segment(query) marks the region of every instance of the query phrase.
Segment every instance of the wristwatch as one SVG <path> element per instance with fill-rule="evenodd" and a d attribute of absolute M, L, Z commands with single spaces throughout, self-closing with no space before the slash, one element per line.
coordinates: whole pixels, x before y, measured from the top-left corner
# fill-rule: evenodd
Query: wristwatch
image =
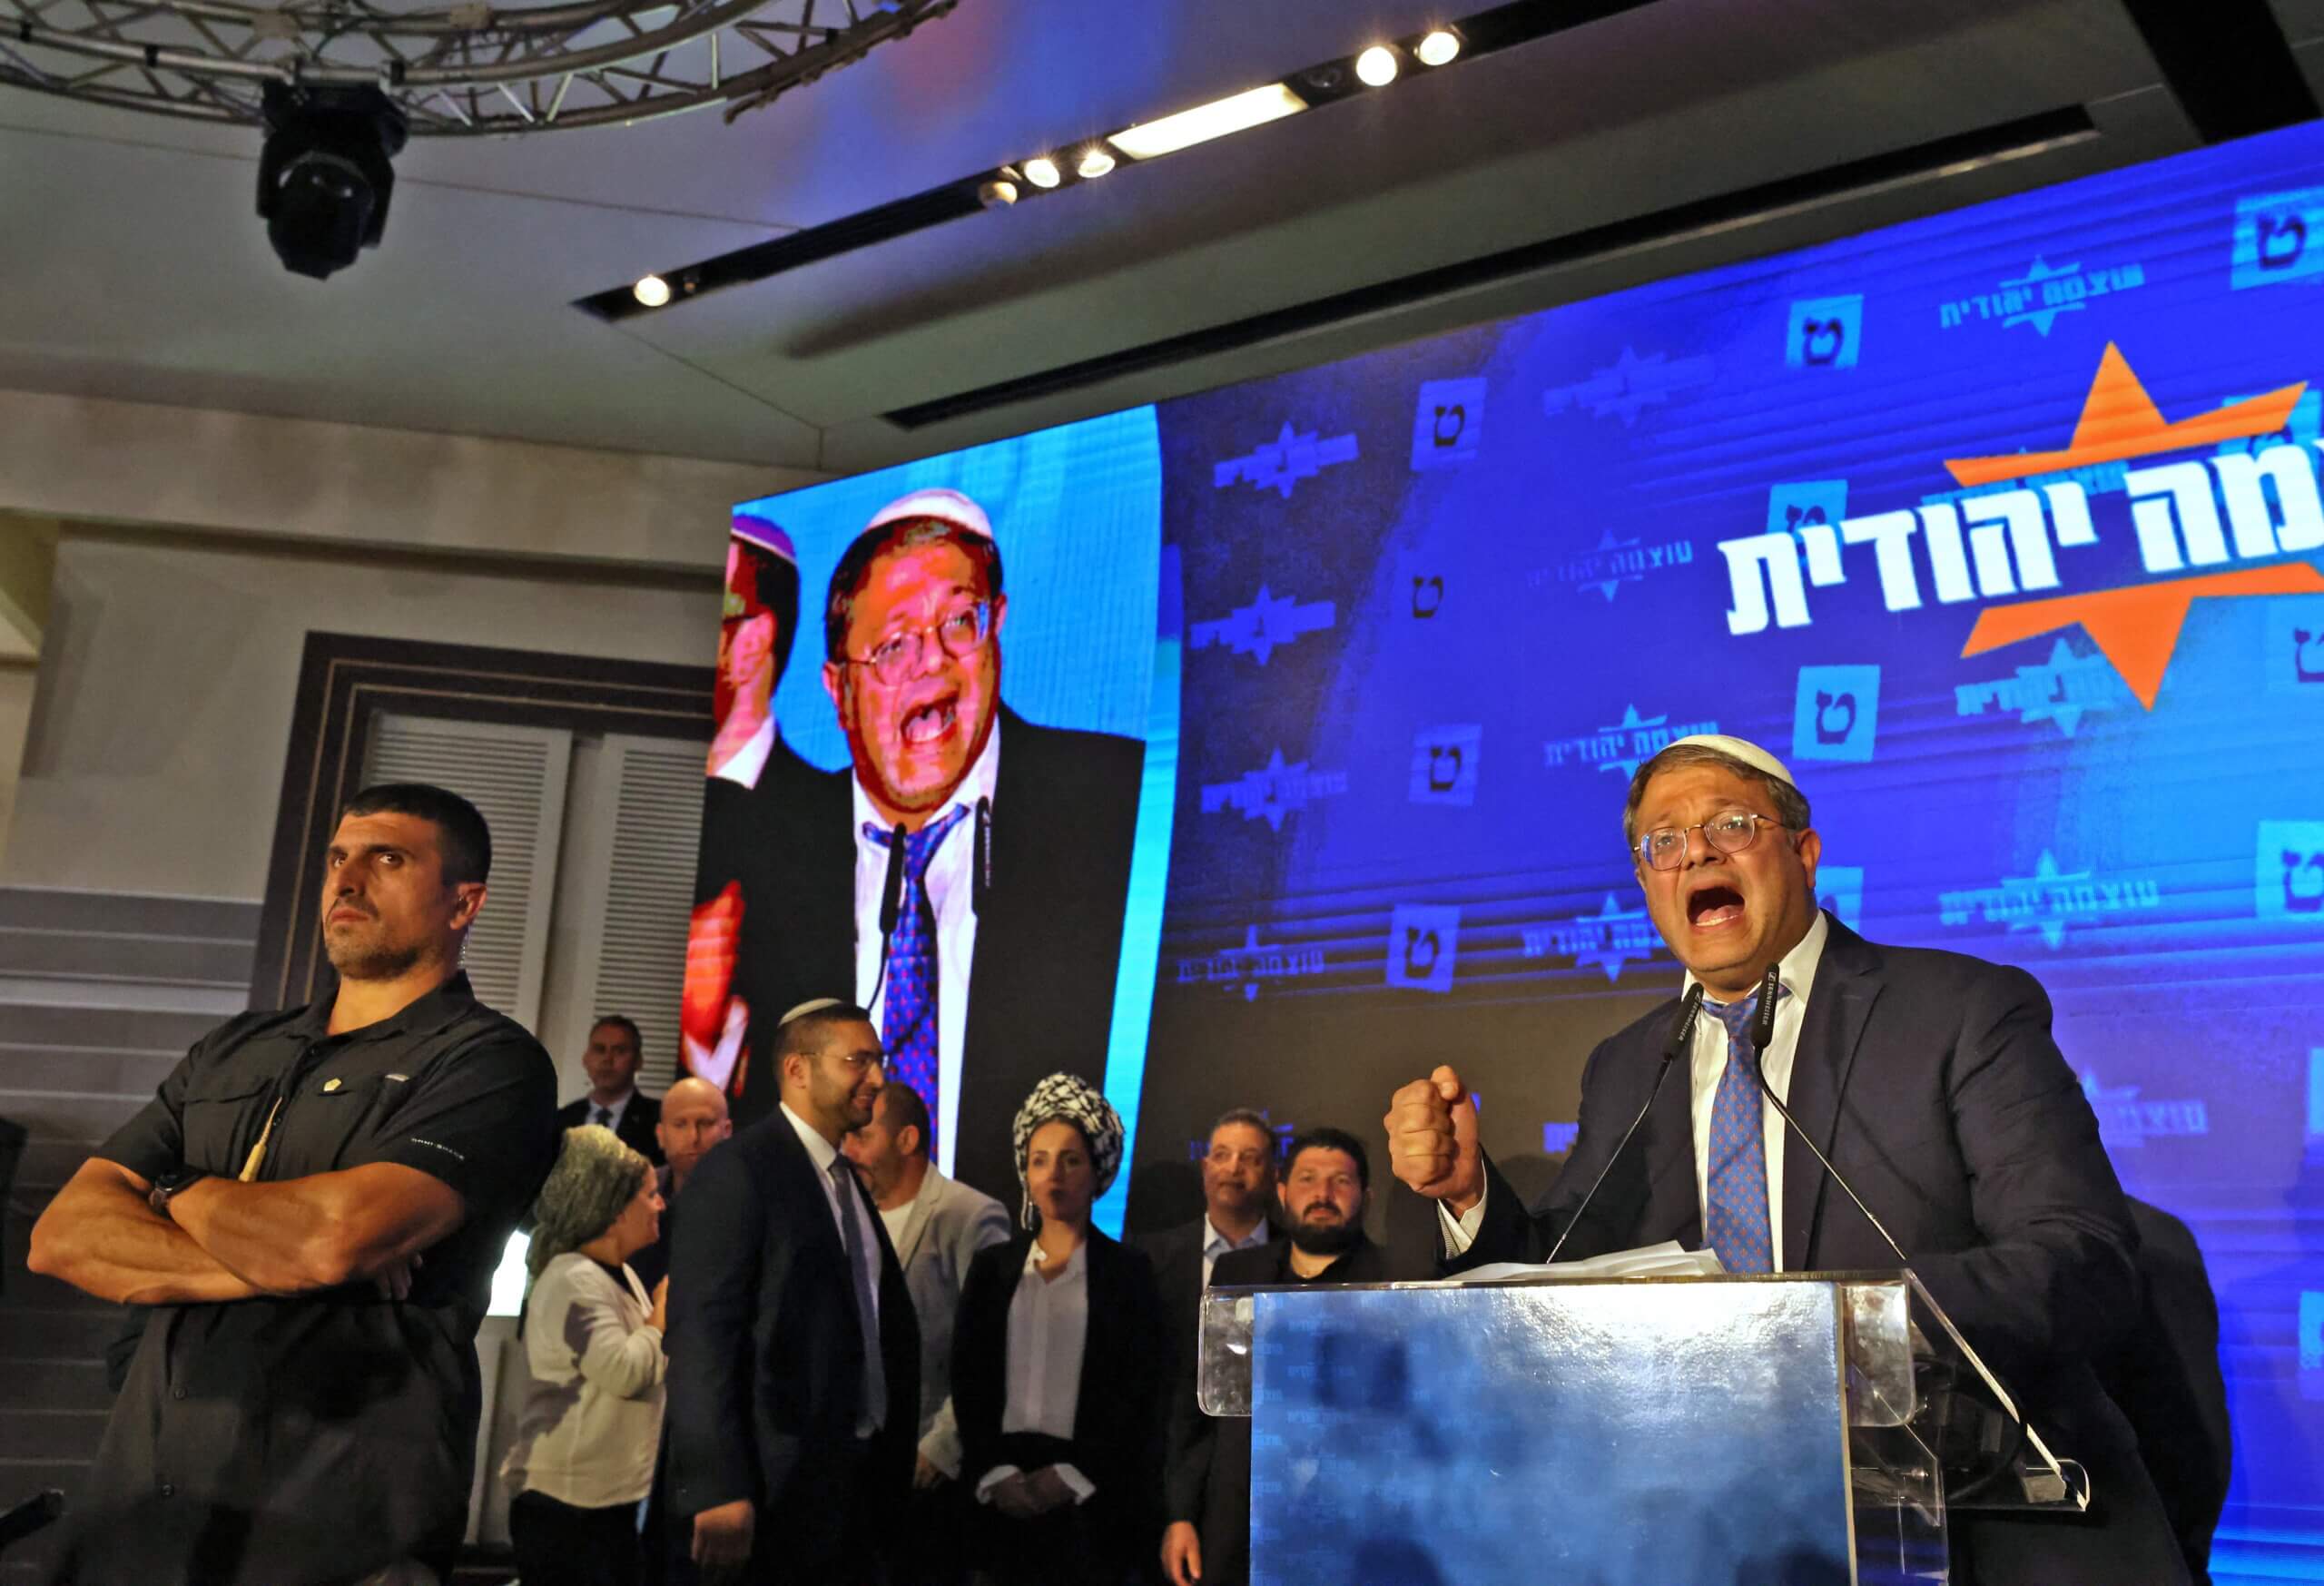
<path fill-rule="evenodd" d="M 149 1204 L 156 1213 L 166 1217 L 170 1215 L 170 1203 L 173 1197 L 192 1184 L 211 1176 L 200 1170 L 182 1167 L 157 1177 L 153 1182 L 148 1197 Z"/>

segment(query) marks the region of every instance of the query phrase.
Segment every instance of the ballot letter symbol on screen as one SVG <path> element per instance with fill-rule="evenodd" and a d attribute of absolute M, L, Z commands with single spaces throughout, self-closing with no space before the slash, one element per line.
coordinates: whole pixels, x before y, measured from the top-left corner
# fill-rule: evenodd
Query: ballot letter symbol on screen
<path fill-rule="evenodd" d="M 1402 904 L 1393 909 L 1389 934 L 1386 980 L 1388 985 L 1442 993 L 1451 990 L 1458 947 L 1460 911 L 1458 905 Z"/>

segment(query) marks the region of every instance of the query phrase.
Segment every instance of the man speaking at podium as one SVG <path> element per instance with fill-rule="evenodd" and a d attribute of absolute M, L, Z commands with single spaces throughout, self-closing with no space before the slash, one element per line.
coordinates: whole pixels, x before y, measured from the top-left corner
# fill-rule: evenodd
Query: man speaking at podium
<path fill-rule="evenodd" d="M 1541 1206 L 1529 1214 L 1478 1144 L 1475 1111 L 1450 1066 L 1396 1091 L 1384 1121 L 1395 1177 L 1436 1205 L 1448 1273 L 1501 1261 L 1541 1261 L 1562 1236 L 1561 1258 L 1581 1258 L 1669 1239 L 1715 1249 L 1729 1273 L 1895 1268 L 1897 1256 L 1762 1098 L 1750 1072 L 1751 1025 L 1771 965 L 1779 983 L 1764 1078 L 1903 1247 L 1923 1283 L 2062 1456 L 2081 1460 L 2093 1481 L 2087 1518 L 1955 1512 L 1949 1519 L 1955 1586 L 2171 1586 L 2188 1578 L 2125 1420 L 2099 1387 L 2088 1358 L 2137 1315 L 2136 1236 L 2085 1096 L 2051 1037 L 2048 999 L 2025 972 L 1958 954 L 1870 944 L 1815 906 L 1819 845 L 1806 799 L 1784 765 L 1757 744 L 1718 734 L 1677 740 L 1640 767 L 1629 787 L 1624 834 L 1656 928 L 1704 995 L 1679 1073 L 1648 1098 L 1683 1004 L 1668 1002 L 1599 1045 L 1584 1069 L 1577 1142 Z M 1619 1157 L 1616 1146 L 1642 1108 L 1645 1119 Z M 1603 1170 L 1605 1179 L 1581 1222 L 1573 1220 Z"/>

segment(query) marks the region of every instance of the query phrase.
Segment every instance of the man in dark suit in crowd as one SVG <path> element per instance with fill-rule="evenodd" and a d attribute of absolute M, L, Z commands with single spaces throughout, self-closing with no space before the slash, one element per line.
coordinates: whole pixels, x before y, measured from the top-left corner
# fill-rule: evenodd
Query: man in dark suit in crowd
<path fill-rule="evenodd" d="M 909 1493 L 918 1422 L 919 1345 L 911 1297 L 881 1221 L 838 1146 L 847 1131 L 870 1121 L 883 1079 L 880 1043 L 864 1010 L 833 999 L 805 1004 L 778 1027 L 779 1109 L 704 1157 L 690 1181 L 671 1259 L 668 1505 L 676 1539 L 709 1580 L 874 1581 L 883 1579 L 880 1528 Z"/>
<path fill-rule="evenodd" d="M 1152 1262 L 1165 1310 L 1165 1327 L 1174 1360 L 1173 1393 L 1193 1392 L 1192 1353 L 1196 1307 L 1216 1260 L 1227 1251 L 1263 1247 L 1275 1234 L 1268 1219 L 1276 1187 L 1276 1138 L 1266 1118 L 1255 1109 L 1237 1108 L 1224 1113 L 1213 1127 L 1199 1170 L 1206 1207 L 1202 1216 L 1137 1240 Z"/>
<path fill-rule="evenodd" d="M 840 984 L 764 973 L 799 960 L 781 902 L 790 887 L 793 857 L 811 850 L 812 834 L 844 825 L 847 805 L 846 774 L 819 770 L 799 756 L 782 734 L 773 699 L 793 647 L 802 600 L 794 546 L 782 527 L 753 513 L 733 515 L 714 697 L 717 728 L 709 756 L 682 1024 L 682 1061 L 685 1070 L 737 1097 L 747 1078 L 747 1039 L 754 1010 L 771 1032 L 774 1015 L 812 994 L 798 986 Z M 738 963 L 736 948 L 747 931 L 754 951 Z M 753 1117 L 773 1106 L 771 1098 L 760 1101 Z M 762 1091 L 773 1092 L 772 1079 L 762 1076 Z"/>
<path fill-rule="evenodd" d="M 714 941 L 699 928 L 689 952 L 689 980 L 709 987 L 723 968 L 760 1012 L 818 987 L 851 984 L 873 1014 L 893 1071 L 928 1103 L 938 1169 L 987 1193 L 1004 1193 L 1015 1177 L 1007 1146 L 1015 1107 L 1043 1075 L 1108 1049 L 1144 752 L 1134 739 L 1034 725 L 1001 704 L 1001 641 L 1009 609 L 1000 550 L 983 509 L 956 490 L 917 491 L 882 507 L 839 559 L 825 598 L 823 680 L 851 747 L 852 772 L 805 788 L 763 862 L 781 871 L 780 917 L 762 930 L 746 882 L 740 938 Z M 754 1029 L 747 1043 L 754 1055 L 770 1045 Z M 743 1115 L 759 1103 L 744 1079 Z"/>
<path fill-rule="evenodd" d="M 1957 1510 L 1948 1516 L 1955 1582 L 1987 1586 L 2174 1586 L 2185 1571 L 2124 1417 L 2101 1390 L 2091 1364 L 2137 1312 L 2136 1235 L 2083 1090 L 2052 1039 L 2047 998 L 2024 972 L 1957 954 L 1872 945 L 1816 909 L 1814 882 L 1821 850 L 1804 794 L 1772 754 L 1738 738 L 1682 738 L 1638 768 L 1629 791 L 1624 830 L 1656 929 L 1707 995 L 1689 1051 L 1691 1083 L 1665 1085 L 1581 1223 L 1576 1209 L 1652 1087 L 1679 1004 L 1667 1003 L 1600 1045 L 1583 1072 L 1580 1137 L 1543 1203 L 1530 1215 L 1477 1145 L 1475 1112 L 1449 1065 L 1396 1092 L 1385 1120 L 1396 1177 L 1433 1201 L 1451 1269 L 1502 1260 L 1539 1260 L 1572 1224 L 1562 1256 L 1577 1258 L 1671 1238 L 1715 1248 L 1730 1272 L 1893 1267 L 1896 1257 L 1758 1096 L 1746 1034 L 1770 966 L 1781 980 L 1765 1078 L 1899 1242 L 1931 1295 L 2006 1383 L 2052 1447 L 2085 1463 L 2094 1482 L 2093 1513 L 2080 1521 Z"/>
<path fill-rule="evenodd" d="M 1368 1155 L 1359 1139 L 1336 1128 L 1312 1130 L 1291 1142 L 1278 1193 L 1288 1237 L 1219 1254 L 1207 1280 L 1214 1286 L 1378 1283 L 1391 1280 L 1384 1252 L 1366 1237 L 1364 1224 L 1370 1203 Z M 1242 1586 L 1248 1578 L 1251 1423 L 1248 1417 L 1213 1418 L 1201 1412 L 1190 1390 L 1172 1394 L 1165 1480 L 1167 1527 L 1160 1556 L 1168 1586 Z"/>
<path fill-rule="evenodd" d="M 590 1082 L 588 1094 L 563 1107 L 557 1115 L 560 1130 L 592 1124 L 612 1129 L 624 1143 L 658 1167 L 665 1161 L 657 1131 L 661 1112 L 661 1102 L 636 1090 L 635 1080 L 642 1061 L 642 1039 L 636 1024 L 625 1015 L 612 1014 L 600 1018 L 592 1028 L 582 1062 Z"/>

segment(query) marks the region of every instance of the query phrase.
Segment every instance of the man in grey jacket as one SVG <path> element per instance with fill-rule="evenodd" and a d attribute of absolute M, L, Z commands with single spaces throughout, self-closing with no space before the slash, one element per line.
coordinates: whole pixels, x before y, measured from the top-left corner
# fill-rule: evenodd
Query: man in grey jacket
<path fill-rule="evenodd" d="M 941 1173 L 929 1158 L 929 1117 L 922 1098 L 899 1079 L 883 1087 L 872 1122 L 846 1136 L 842 1148 L 879 1210 L 905 1275 L 920 1328 L 922 1354 L 919 1453 L 914 1473 L 914 1523 L 907 1528 L 904 1579 L 933 1583 L 954 1578 L 961 1569 L 959 1523 L 966 1512 L 957 1484 L 962 1454 L 950 1399 L 950 1373 L 954 1314 L 971 1259 L 980 1249 L 1007 1241 L 1012 1229 L 1001 1203 Z"/>

